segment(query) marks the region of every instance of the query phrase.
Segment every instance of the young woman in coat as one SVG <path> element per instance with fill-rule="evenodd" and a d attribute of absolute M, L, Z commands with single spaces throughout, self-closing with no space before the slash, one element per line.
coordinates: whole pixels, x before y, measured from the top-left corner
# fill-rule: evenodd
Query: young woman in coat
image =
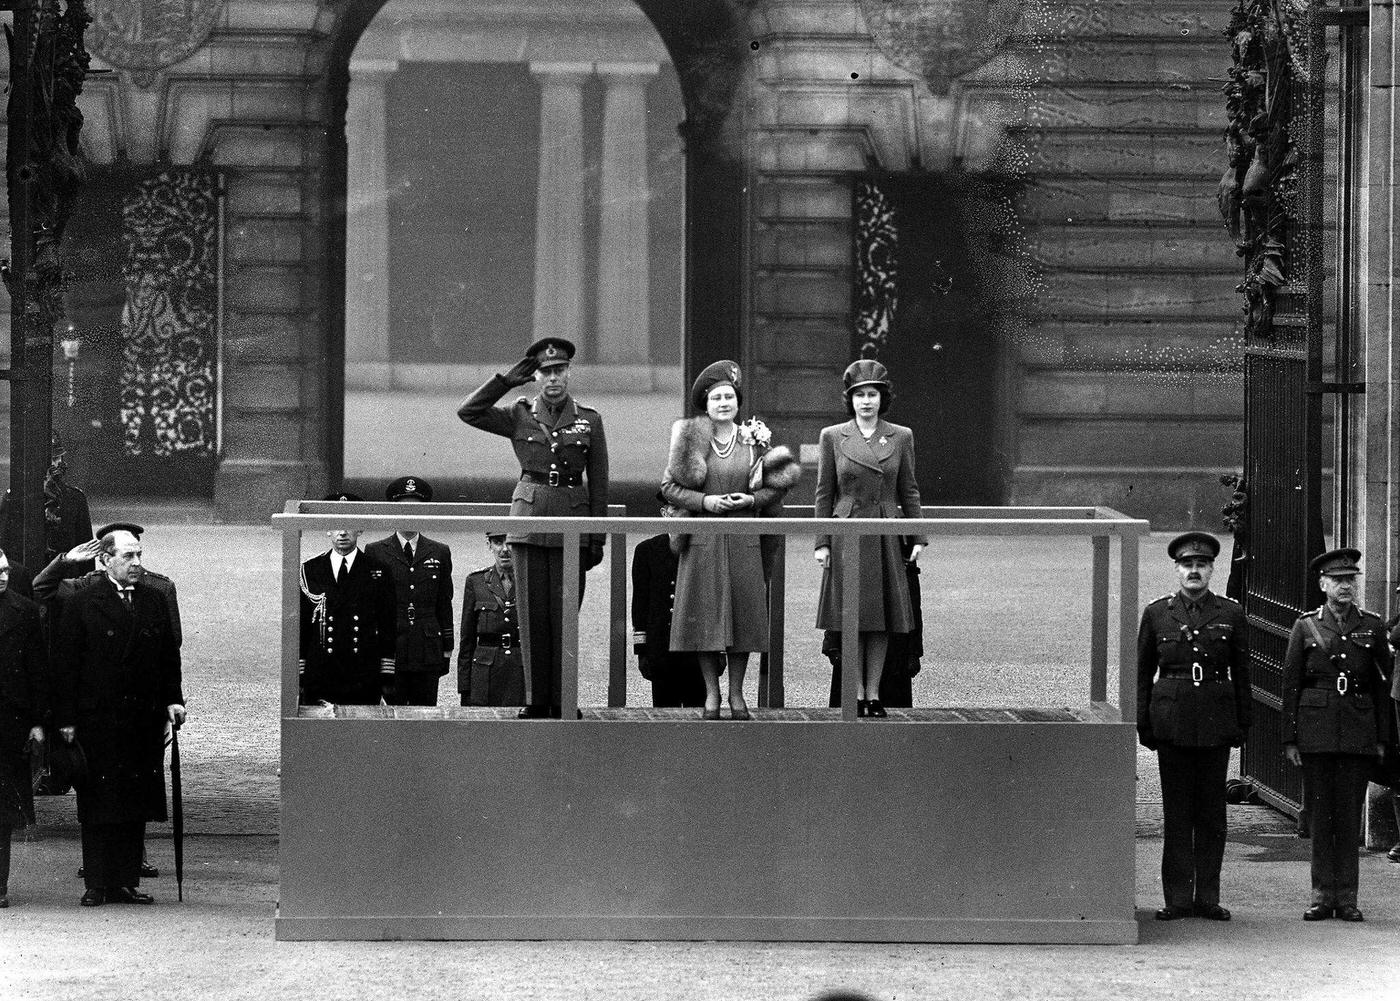
<path fill-rule="evenodd" d="M 714 362 L 700 373 L 691 391 L 692 405 L 703 415 L 675 422 L 662 492 L 669 503 L 695 517 L 752 517 L 775 513 L 788 489 L 797 481 L 801 469 L 788 449 L 769 446 L 767 429 L 756 423 L 737 424 L 742 398 L 740 369 L 732 360 Z M 707 691 L 702 719 L 720 720 L 719 674 L 728 666 L 728 701 L 733 720 L 752 719 L 742 691 L 749 654 L 768 650 L 767 594 L 759 535 L 686 535 L 678 538 L 678 562 L 670 650 L 697 652 Z"/>
<path fill-rule="evenodd" d="M 866 359 L 852 363 L 843 375 L 846 404 L 852 420 L 822 430 L 814 510 L 817 518 L 921 518 L 921 500 L 915 474 L 915 453 L 911 429 L 884 420 L 893 396 L 887 370 L 877 361 Z M 859 545 L 861 591 L 859 595 L 860 669 L 857 715 L 881 718 L 887 715 L 878 695 L 890 633 L 909 633 L 915 626 L 900 536 L 862 536 Z M 823 573 L 817 620 L 818 629 L 841 630 L 843 569 L 829 536 L 817 536 L 815 558 Z M 913 536 L 908 562 L 916 561 L 927 540 L 922 536 Z"/>

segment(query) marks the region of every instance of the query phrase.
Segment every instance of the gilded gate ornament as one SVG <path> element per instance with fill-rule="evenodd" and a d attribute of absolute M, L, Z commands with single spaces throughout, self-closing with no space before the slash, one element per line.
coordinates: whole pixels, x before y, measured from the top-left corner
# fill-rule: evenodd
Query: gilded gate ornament
<path fill-rule="evenodd" d="M 93 53 L 113 67 L 130 71 L 137 75 L 137 85 L 145 85 L 159 71 L 187 58 L 205 44 L 223 7 L 224 0 L 92 0 L 93 23 L 89 36 Z"/>

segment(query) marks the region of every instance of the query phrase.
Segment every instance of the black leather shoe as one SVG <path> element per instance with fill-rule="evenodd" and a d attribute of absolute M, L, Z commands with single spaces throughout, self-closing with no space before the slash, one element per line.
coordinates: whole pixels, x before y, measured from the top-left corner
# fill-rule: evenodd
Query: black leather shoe
<path fill-rule="evenodd" d="M 868 704 L 867 700 L 857 700 L 857 718 L 863 718 L 868 716 Z"/>
<path fill-rule="evenodd" d="M 1386 856 L 1390 862 L 1400 863 L 1400 844 L 1397 844 L 1390 849 L 1386 854 Z"/>
<path fill-rule="evenodd" d="M 1197 902 L 1193 906 L 1193 912 L 1196 916 L 1215 921 L 1231 921 L 1231 914 L 1228 909 L 1218 904 L 1209 904 Z"/>
<path fill-rule="evenodd" d="M 9 899 L 7 895 L 0 895 L 0 909 L 6 909 L 10 907 L 10 903 Z"/>
<path fill-rule="evenodd" d="M 81 866 L 76 872 L 77 878 L 84 878 L 85 874 L 85 869 Z"/>
<path fill-rule="evenodd" d="M 85 907 L 94 907 L 103 905 L 106 901 L 106 894 L 102 889 L 94 888 L 86 891 L 80 899 L 80 906 Z"/>
<path fill-rule="evenodd" d="M 106 897 L 108 903 L 114 903 L 144 905 L 150 905 L 154 903 L 154 899 L 151 895 L 143 893 L 133 887 L 117 887 L 107 890 Z"/>
<path fill-rule="evenodd" d="M 545 719 L 549 718 L 549 710 L 547 706 L 527 705 L 521 709 L 517 715 L 518 719 Z"/>
<path fill-rule="evenodd" d="M 1157 921 L 1173 921 L 1183 919 L 1189 916 L 1191 912 L 1189 908 L 1167 905 L 1157 910 L 1154 916 Z"/>
<path fill-rule="evenodd" d="M 1364 916 L 1361 910 L 1354 904 L 1352 905 L 1344 905 L 1338 906 L 1335 910 L 1335 915 L 1339 920 L 1347 922 L 1360 922 L 1364 921 Z"/>
<path fill-rule="evenodd" d="M 142 860 L 139 871 L 141 878 L 158 878 L 160 874 L 158 869 L 148 861 Z"/>
<path fill-rule="evenodd" d="M 1329 919 L 1333 914 L 1333 907 L 1329 905 L 1316 904 L 1307 908 L 1303 915 L 1303 920 L 1308 921 L 1319 921 Z"/>
<path fill-rule="evenodd" d="M 887 713 L 879 699 L 867 700 L 867 715 L 871 718 L 887 718 Z"/>

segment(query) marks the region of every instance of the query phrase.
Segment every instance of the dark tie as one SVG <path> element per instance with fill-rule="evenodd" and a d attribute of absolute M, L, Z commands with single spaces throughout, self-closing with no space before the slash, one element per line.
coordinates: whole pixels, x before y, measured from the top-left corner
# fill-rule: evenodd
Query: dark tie
<path fill-rule="evenodd" d="M 342 559 L 335 579 L 337 584 L 344 584 L 347 576 L 347 561 Z"/>
<path fill-rule="evenodd" d="M 132 588 L 120 588 L 120 595 L 125 605 L 129 608 L 132 606 Z"/>
<path fill-rule="evenodd" d="M 404 542 L 403 552 L 405 560 L 411 564 L 413 559 L 413 550 L 411 544 L 408 542 Z"/>
<path fill-rule="evenodd" d="M 513 594 L 513 577 L 508 575 L 503 575 L 502 580 L 503 590 L 507 601 L 512 600 Z"/>

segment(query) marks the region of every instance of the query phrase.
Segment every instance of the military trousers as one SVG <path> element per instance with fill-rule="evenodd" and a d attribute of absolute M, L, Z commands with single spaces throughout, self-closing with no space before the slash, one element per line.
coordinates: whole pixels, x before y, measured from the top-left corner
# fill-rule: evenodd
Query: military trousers
<path fill-rule="evenodd" d="M 413 672 L 396 672 L 394 680 L 395 695 L 393 704 L 403 706 L 436 706 L 438 701 L 438 688 L 439 676 L 429 672 L 415 671 Z"/>
<path fill-rule="evenodd" d="M 140 879 L 140 867 L 144 844 L 144 821 L 113 823 L 81 823 L 81 838 L 84 882 L 87 889 L 107 889 L 138 886 Z"/>
<path fill-rule="evenodd" d="M 654 707 L 703 707 L 706 695 L 704 678 L 699 665 L 698 656 L 692 652 L 671 652 L 652 660 L 652 698 Z"/>
<path fill-rule="evenodd" d="M 1336 907 L 1357 904 L 1362 814 L 1370 771 L 1375 761 L 1371 755 L 1302 753 L 1305 807 L 1309 815 L 1312 854 L 1311 861 L 1312 904 Z"/>
<path fill-rule="evenodd" d="M 1163 799 L 1164 836 L 1161 872 L 1165 902 L 1170 907 L 1189 908 L 1194 904 L 1212 905 L 1220 902 L 1220 878 L 1227 833 L 1225 786 L 1231 747 L 1184 747 L 1163 744 L 1157 751 Z"/>
<path fill-rule="evenodd" d="M 558 709 L 561 703 L 563 608 L 563 548 L 513 543 L 512 550 L 525 678 L 525 705 Z M 583 601 L 586 576 L 580 552 L 579 603 Z"/>

